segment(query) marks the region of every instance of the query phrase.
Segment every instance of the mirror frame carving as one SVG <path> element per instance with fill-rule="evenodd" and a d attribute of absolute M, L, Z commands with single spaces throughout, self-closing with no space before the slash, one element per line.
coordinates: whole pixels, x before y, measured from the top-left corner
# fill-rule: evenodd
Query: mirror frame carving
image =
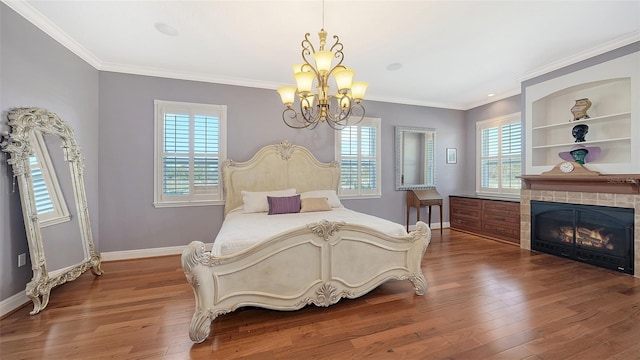
<path fill-rule="evenodd" d="M 35 307 L 29 314 L 35 315 L 44 309 L 48 304 L 51 290 L 55 287 L 77 278 L 89 268 L 95 276 L 102 275 L 100 254 L 95 250 L 90 224 L 85 190 L 82 155 L 72 128 L 51 111 L 40 108 L 16 108 L 9 111 L 7 124 L 12 128 L 8 139 L 2 142 L 2 151 L 11 155 L 7 161 L 12 167 L 14 175 L 18 182 L 23 213 L 33 272 L 33 277 L 26 287 L 25 291 Z M 33 153 L 32 132 L 38 131 L 45 135 L 52 135 L 60 137 L 64 158 L 69 165 L 84 255 L 83 261 L 52 272 L 48 272 L 35 201 L 29 161 L 29 157 Z"/>
<path fill-rule="evenodd" d="M 436 129 L 434 128 L 413 127 L 401 126 L 395 126 L 395 164 L 396 190 L 418 190 L 435 189 L 436 187 L 435 181 L 436 177 L 435 159 L 436 159 L 435 141 Z M 402 149 L 404 141 L 402 135 L 407 132 L 414 133 L 427 133 L 432 132 L 434 137 L 434 151 L 433 172 L 434 184 L 412 184 L 406 185 L 402 184 Z"/>

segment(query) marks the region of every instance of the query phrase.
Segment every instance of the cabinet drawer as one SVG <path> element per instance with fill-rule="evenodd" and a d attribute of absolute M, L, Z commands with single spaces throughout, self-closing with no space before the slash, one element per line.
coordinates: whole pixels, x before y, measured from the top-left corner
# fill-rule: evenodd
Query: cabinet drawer
<path fill-rule="evenodd" d="M 485 221 L 482 224 L 482 230 L 490 235 L 494 235 L 498 237 L 503 238 L 514 240 L 519 240 L 520 236 L 520 228 L 519 224 L 515 225 L 515 224 L 500 223 Z"/>
<path fill-rule="evenodd" d="M 450 224 L 452 228 L 464 229 L 468 230 L 477 231 L 481 230 L 481 224 L 479 219 L 473 219 L 461 218 L 457 217 L 455 218 L 451 218 L 450 220 Z"/>
<path fill-rule="evenodd" d="M 482 214 L 482 220 L 485 221 L 501 222 L 511 224 L 519 225 L 520 219 L 519 212 L 515 213 L 513 212 L 506 214 L 499 212 L 497 213 L 485 211 Z"/>
<path fill-rule="evenodd" d="M 450 197 L 450 206 L 451 208 L 458 207 L 463 207 L 467 208 L 480 210 L 482 207 L 482 203 L 480 199 L 461 198 L 457 197 Z"/>
<path fill-rule="evenodd" d="M 463 208 L 451 208 L 451 216 L 454 217 L 461 217 L 473 219 L 480 219 L 480 213 L 481 213 L 479 209 L 478 210 Z"/>
<path fill-rule="evenodd" d="M 483 210 L 489 212 L 499 214 L 512 215 L 515 213 L 519 214 L 520 210 L 520 203 L 514 202 L 495 201 L 491 201 L 485 200 L 483 203 Z"/>

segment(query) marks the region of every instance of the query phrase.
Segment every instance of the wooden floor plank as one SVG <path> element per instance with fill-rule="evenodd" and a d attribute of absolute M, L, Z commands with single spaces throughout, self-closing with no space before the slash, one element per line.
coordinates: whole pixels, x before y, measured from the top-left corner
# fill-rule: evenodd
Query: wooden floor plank
<path fill-rule="evenodd" d="M 336 305 L 326 308 L 311 306 L 290 313 L 256 308 L 245 308 L 220 316 L 213 321 L 211 335 L 203 344 L 193 344 L 187 335 L 194 308 L 194 297 L 181 269 L 179 256 L 108 262 L 102 264 L 106 274 L 98 278 L 87 272 L 76 280 L 53 290 L 50 305 L 38 315 L 29 316 L 29 305 L 0 320 L 0 359 L 208 359 L 356 359 L 371 358 L 414 359 L 524 359 L 528 360 L 585 359 L 640 360 L 640 280 L 630 276 L 446 229 L 442 236 L 436 232 L 421 264 L 430 288 L 425 296 L 416 296 L 409 281 L 393 281 L 384 284 L 359 299 L 343 299 Z"/>

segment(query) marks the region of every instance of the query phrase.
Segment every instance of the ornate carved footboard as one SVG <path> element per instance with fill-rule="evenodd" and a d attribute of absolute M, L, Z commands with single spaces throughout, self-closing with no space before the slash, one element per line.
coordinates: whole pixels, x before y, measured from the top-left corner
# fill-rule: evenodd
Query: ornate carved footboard
<path fill-rule="evenodd" d="M 424 295 L 428 286 L 421 269 L 421 260 L 431 238 L 431 231 L 425 223 L 418 222 L 415 230 L 406 236 L 398 237 L 387 235 L 367 227 L 336 222 L 322 221 L 298 228 L 279 236 L 270 239 L 254 247 L 233 255 L 217 257 L 206 251 L 204 243 L 195 241 L 188 245 L 182 255 L 182 266 L 188 281 L 194 290 L 196 305 L 189 332 L 191 340 L 198 343 L 202 342 L 210 335 L 212 319 L 243 306 L 254 306 L 279 310 L 295 310 L 310 304 L 324 307 L 334 304 L 344 297 L 355 298 L 364 295 L 384 282 L 393 279 L 411 281 L 417 295 Z"/>

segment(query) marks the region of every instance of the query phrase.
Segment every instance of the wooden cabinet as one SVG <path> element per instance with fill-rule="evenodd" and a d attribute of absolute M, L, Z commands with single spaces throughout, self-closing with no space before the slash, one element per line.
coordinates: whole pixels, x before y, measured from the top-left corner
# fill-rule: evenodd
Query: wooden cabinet
<path fill-rule="evenodd" d="M 465 231 L 478 235 L 512 243 L 519 245 L 520 239 L 520 203 L 513 201 L 486 199 L 472 197 L 458 196 L 450 196 L 450 225 L 452 229 Z"/>

